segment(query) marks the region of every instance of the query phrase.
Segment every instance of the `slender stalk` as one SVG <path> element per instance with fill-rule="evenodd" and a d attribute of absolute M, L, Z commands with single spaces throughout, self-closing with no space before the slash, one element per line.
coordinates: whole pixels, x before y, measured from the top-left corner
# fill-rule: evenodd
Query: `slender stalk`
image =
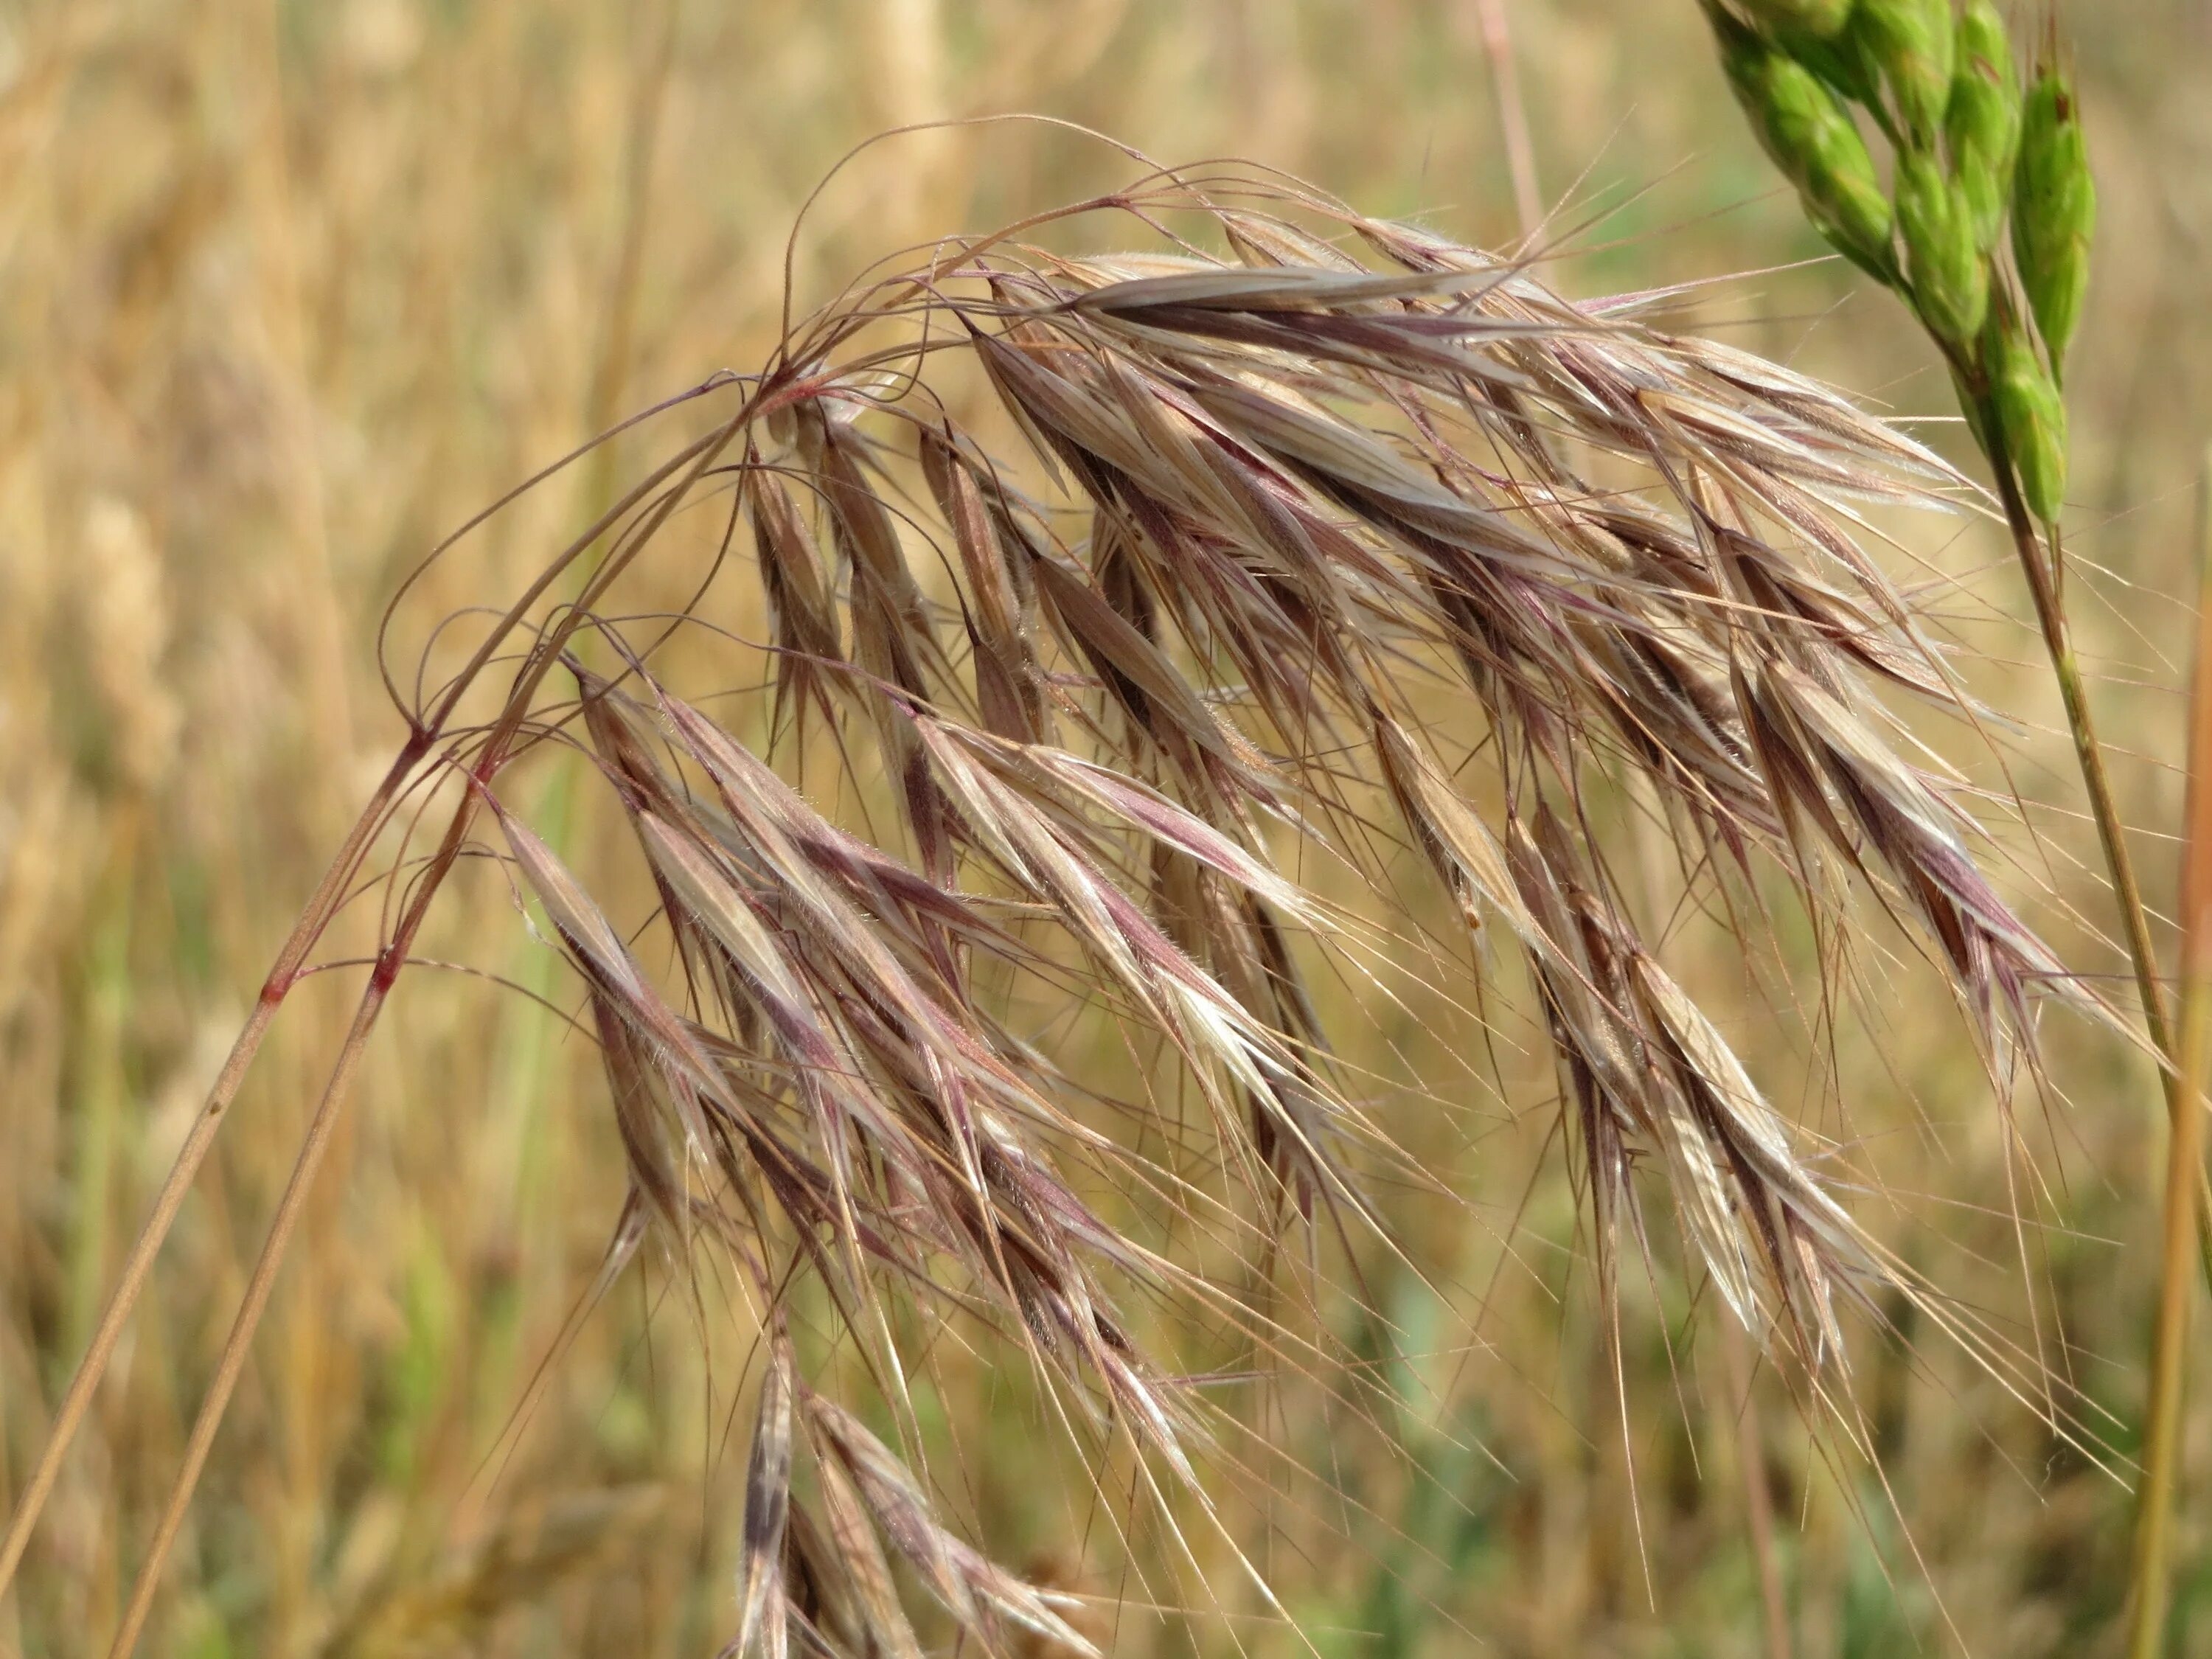
<path fill-rule="evenodd" d="M 2202 1170 L 2204 1135 L 2203 1077 L 2212 1009 L 2212 465 L 2200 484 L 2198 618 L 2188 759 L 2188 799 L 2183 849 L 2183 969 L 2178 1111 L 2173 1120 L 2168 1150 L 2160 1296 L 2153 1333 L 2144 1452 L 2131 1577 L 2127 1651 L 2130 1659 L 2154 1659 L 2163 1649 L 2170 1586 L 2172 1515 L 2177 1486 L 2191 1304 L 2187 1258 L 2191 1231 L 2206 1219 L 2197 1203 L 2196 1174 Z"/>
<path fill-rule="evenodd" d="M 345 894 L 374 836 L 416 769 L 441 738 L 464 695 L 534 604 L 611 526 L 679 470 L 690 468 L 679 489 L 657 508 L 647 532 L 590 580 L 580 602 L 588 607 L 746 422 L 769 404 L 756 401 L 724 425 L 687 445 L 611 506 L 538 574 L 490 631 L 428 718 L 416 726 L 344 841 L 281 948 L 256 1004 L 164 1180 L 71 1381 L 0 1544 L 0 1597 L 8 1590 L 67 1455 L 173 1224 L 278 1010 Z M 532 691 L 580 620 L 568 616 L 550 655 L 543 649 L 526 679 L 524 695 Z M 496 734 L 487 752 L 500 752 L 514 733 L 511 724 Z M 786 398 L 804 395 L 803 386 L 785 389 Z M 418 890 L 418 899 L 438 886 L 431 880 Z M 473 794 L 460 809 L 465 816 L 473 810 Z"/>
<path fill-rule="evenodd" d="M 348 836 L 288 938 L 249 1016 L 176 1156 L 125 1262 L 52 1422 L 40 1455 L 0 1542 L 0 1595 L 4 1595 L 22 1558 L 29 1538 L 155 1260 L 276 1012 L 344 891 L 384 813 L 421 757 L 422 749 L 411 741 L 399 756 Z"/>
<path fill-rule="evenodd" d="M 2055 582 L 2053 566 L 2014 483 L 2001 436 L 1993 436 L 1993 461 L 2001 499 L 2055 676 L 2119 912 L 2148 1034 L 2154 1046 L 2170 1060 L 2173 1051 L 2172 1035 L 2142 899 L 2087 696 L 2085 682 Z M 1993 434 L 1997 431 L 1993 405 L 1985 404 L 1985 419 Z"/>
<path fill-rule="evenodd" d="M 266 1305 L 292 1231 L 296 1225 L 367 1041 L 402 957 L 388 950 L 371 980 L 311 1123 L 196 1420 L 169 1497 L 109 1652 L 112 1659 L 122 1659 L 134 1650 L 161 1582 L 161 1567 L 183 1521 L 189 1502 L 251 1348 L 251 1340 Z"/>
<path fill-rule="evenodd" d="M 109 1659 L 129 1659 L 149 1616 L 166 1561 L 227 1408 L 325 1146 L 352 1084 L 362 1050 L 431 905 L 465 844 L 488 784 L 510 755 L 543 680 L 591 615 L 592 608 L 757 410 L 751 404 L 679 455 L 690 468 L 678 486 L 654 507 L 643 526 L 587 581 L 579 600 L 533 648 L 469 774 L 471 781 L 380 958 L 305 1137 L 194 1426 L 165 1510 L 133 1584 L 131 1596 L 109 1651 Z M 605 528 L 605 520 L 551 567 L 556 574 L 590 545 Z M 465 680 L 442 702 L 431 727 L 441 729 L 459 699 Z M 639 498 L 642 486 L 625 497 L 625 505 Z M 501 633 L 521 612 L 511 610 Z"/>
<path fill-rule="evenodd" d="M 1765 1659 L 1791 1659 L 1793 1646 L 1789 1604 L 1775 1538 L 1775 1518 L 1765 1462 L 1765 1441 L 1757 1399 L 1755 1374 L 1743 1330 L 1735 1322 L 1724 1318 L 1715 1322 L 1720 1331 L 1719 1342 L 1729 1374 L 1731 1401 L 1735 1408 L 1736 1449 L 1744 1490 L 1746 1519 L 1758 1578 L 1765 1624 Z"/>
<path fill-rule="evenodd" d="M 2002 503 L 2058 688 L 2118 908 L 2148 1036 L 2157 1053 L 2170 1127 L 2178 1126 L 2191 1109 L 2191 1079 L 2180 1066 L 2146 910 L 2087 696 L 2086 685 L 2057 586 L 2055 551 L 2047 553 L 2018 488 L 1994 401 L 1984 392 L 1977 395 L 1977 410 Z M 2202 1202 L 2193 1206 L 2201 1273 L 2212 1286 L 2212 1190 L 2198 1156 L 2195 1162 Z"/>
<path fill-rule="evenodd" d="M 131 1596 L 109 1650 L 110 1659 L 125 1659 L 134 1650 L 161 1583 L 162 1568 L 182 1522 L 243 1367 L 320 1160 L 350 1089 L 362 1052 L 429 908 L 465 843 L 481 798 L 480 791 L 505 757 L 544 669 L 526 673 L 471 773 L 475 785 L 464 796 L 373 973 L 305 1136 L 194 1425 L 163 1512 L 133 1583 Z M 572 615 L 566 628 L 580 625 Z"/>
<path fill-rule="evenodd" d="M 2153 1332 L 2150 1382 L 2130 1588 L 2127 1652 L 2130 1659 L 2155 1659 L 2163 1652 L 2171 1576 L 2172 1521 L 2179 1470 L 2191 1305 L 2190 1241 L 2205 1222 L 2191 1172 L 2202 1169 L 2205 1103 L 2202 1082 L 2212 999 L 2212 963 L 2200 945 L 2185 977 L 2182 1006 L 2180 1060 L 2188 1081 L 2168 1147 L 2159 1300 Z"/>
<path fill-rule="evenodd" d="M 321 1158 L 335 1127 L 366 1045 L 428 910 L 465 843 L 481 797 L 478 788 L 465 793 L 392 937 L 381 952 L 310 1123 L 198 1415 L 164 1510 L 134 1582 L 131 1595 L 109 1650 L 110 1659 L 126 1659 L 135 1648 L 161 1583 L 161 1572 L 238 1381 Z M 478 786 L 489 781 L 506 753 L 538 678 L 527 674 L 471 774 Z"/>
<path fill-rule="evenodd" d="M 666 0 L 661 8 L 650 58 L 634 90 L 625 149 L 621 227 L 615 264 L 610 278 L 602 336 L 586 400 L 586 430 L 600 432 L 615 424 L 632 353 L 651 197 L 651 183 L 678 32 L 677 0 Z M 609 444 L 598 447 L 587 468 L 587 493 L 599 507 L 614 494 L 611 483 L 617 458 L 617 447 Z"/>
<path fill-rule="evenodd" d="M 1532 246 L 1542 226 L 1544 218 L 1535 167 L 1534 143 L 1520 87 L 1516 61 L 1503 0 L 1477 0 L 1476 13 L 1498 100 L 1500 131 L 1508 161 L 1519 225 L 1524 240 Z"/>

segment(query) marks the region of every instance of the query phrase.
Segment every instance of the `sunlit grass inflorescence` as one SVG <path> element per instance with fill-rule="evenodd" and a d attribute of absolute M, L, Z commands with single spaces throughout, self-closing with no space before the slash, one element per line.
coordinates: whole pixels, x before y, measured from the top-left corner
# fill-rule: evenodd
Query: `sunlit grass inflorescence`
<path fill-rule="evenodd" d="M 1798 186 L 1809 219 L 1849 258 L 1903 298 L 1947 354 L 1985 451 L 2001 465 L 2008 454 L 2029 507 L 2046 525 L 2057 520 L 2065 482 L 2065 424 L 2057 388 L 2084 300 L 2096 199 L 2070 82 L 2054 50 L 2046 52 L 2023 102 L 2007 30 L 1991 0 L 1973 0 L 1955 15 L 1950 0 L 1864 0 L 1833 6 L 1705 0 L 1732 85 L 1770 155 Z M 1891 202 L 1877 208 L 1874 162 L 1850 112 L 1856 106 L 1891 144 Z M 1992 404 L 2002 424 L 2002 448 L 1979 424 L 1980 404 Z M 2008 219 L 2014 260 L 2008 270 L 1997 258 Z"/>
<path fill-rule="evenodd" d="M 664 676 L 652 645 L 593 606 L 552 618 L 529 655 L 575 686 L 582 738 L 635 830 L 681 971 L 666 982 L 475 760 L 509 855 L 586 983 L 633 1181 L 629 1241 L 716 1242 L 740 1266 L 774 1352 L 756 1432 L 740 1645 L 835 1637 L 911 1650 L 885 1552 L 983 1640 L 1015 1626 L 1079 1646 L 1056 1607 L 993 1566 L 939 1521 L 913 1459 L 796 1373 L 782 1307 L 795 1277 L 817 1284 L 901 1424 L 906 1309 L 987 1325 L 1029 1352 L 1071 1431 L 1140 1447 L 1158 1492 L 1199 1493 L 1216 1422 L 1118 1311 L 1133 1295 L 1185 1297 L 1303 1367 L 1326 1362 L 1232 1289 L 1110 1222 L 1091 1190 L 1102 1174 L 1259 1266 L 1285 1224 L 1396 1248 L 1368 1177 L 1419 1175 L 1338 1067 L 1305 982 L 1314 958 L 1350 964 L 1402 926 L 1387 851 L 1415 851 L 1474 943 L 1524 953 L 1557 1062 L 1606 1296 L 1655 1188 L 1729 1313 L 1818 1389 L 1844 1358 L 1838 1304 L 1923 1291 L 1863 1233 L 1711 1018 L 1669 971 L 1607 869 L 1589 792 L 1640 775 L 1699 861 L 1740 877 L 1775 872 L 1848 927 L 1822 866 L 1858 871 L 1946 969 L 1994 1074 L 2031 1036 L 2033 998 L 2081 993 L 1977 868 L 1956 783 L 1899 751 L 1877 688 L 1967 714 L 1911 606 L 1851 537 L 1850 501 L 1911 501 L 1948 477 L 1933 456 L 1805 378 L 1639 318 L 1639 301 L 1570 304 L 1516 264 L 1274 185 L 1215 196 L 1175 177 L 1106 205 L 1144 218 L 1189 211 L 1228 245 L 1079 258 L 993 238 L 872 280 L 799 325 L 707 453 L 750 526 L 771 614 L 776 733 L 834 726 L 848 783 L 891 812 L 892 826 L 855 834 Z M 1153 1123 L 1155 1102 L 1093 1099 L 986 985 L 1093 999 L 1158 1046 L 1202 1105 L 1206 1174 L 1163 1163 L 1101 1122 Z M 1340 913 L 1296 878 L 1301 846 L 1360 872 L 1379 902 Z M 1013 445 L 986 443 L 938 390 L 961 363 L 981 375 Z M 2002 1370 L 2016 1359 L 1932 1303 L 1930 1315 Z M 1450 733 L 1430 710 L 1448 684 L 1482 729 Z"/>
<path fill-rule="evenodd" d="M 2038 1364 L 1881 1249 L 1838 1196 L 1841 1151 L 1778 1111 L 1614 877 L 1605 830 L 1631 787 L 1653 799 L 1691 900 L 1732 889 L 1748 942 L 1783 888 L 1846 944 L 1875 909 L 1905 920 L 1954 990 L 1992 1079 L 2034 1057 L 2033 1005 L 2046 994 L 2099 1010 L 1984 873 L 1965 782 L 1908 743 L 1891 699 L 1975 718 L 1915 605 L 1858 539 L 1864 503 L 1922 504 L 1959 481 L 1934 454 L 1805 375 L 1663 324 L 1664 295 L 1571 303 L 1516 263 L 1231 167 L 1166 173 L 995 236 L 950 240 L 795 319 L 758 374 L 715 376 L 671 407 L 720 409 L 501 610 L 433 633 L 428 673 L 387 677 L 410 737 L 296 930 L 165 1193 L 181 1194 L 264 1030 L 386 828 L 443 799 L 444 834 L 392 872 L 382 946 L 128 1607 L 118 1651 L 132 1644 L 358 1057 L 444 881 L 465 854 L 489 854 L 543 915 L 581 987 L 629 1180 L 609 1273 L 648 1242 L 733 1284 L 762 1339 L 738 1642 L 763 1652 L 918 1650 L 893 1565 L 988 1648 L 1018 1630 L 1082 1651 L 1071 1607 L 996 1567 L 939 1510 L 908 1377 L 944 1333 L 1026 1355 L 1055 1423 L 1093 1457 L 1130 1447 L 1158 1510 L 1213 1514 L 1206 1477 L 1225 1419 L 1124 1310 L 1141 1300 L 1189 1308 L 1269 1361 L 1319 1375 L 1340 1356 L 1267 1309 L 1285 1231 L 1322 1250 L 1403 1249 L 1373 1191 L 1380 1177 L 1435 1188 L 1338 1061 L 1307 981 L 1320 964 L 1359 983 L 1384 957 L 1525 957 L 1608 1304 L 1623 1249 L 1653 1261 L 1652 1212 L 1672 1218 L 1692 1272 L 1815 1399 L 1837 1399 L 1848 1309 L 1902 1297 L 2017 1390 L 2039 1388 Z M 651 914 L 626 916 L 531 819 L 516 769 L 532 754 L 586 754 L 649 880 Z M 671 521 L 708 506 L 727 528 L 690 605 L 636 617 L 625 581 L 682 548 Z M 1122 1092 L 1054 1049 L 1036 1009 L 1099 1009 L 1149 1064 Z M 764 740 L 685 685 L 675 639 L 714 663 L 773 661 Z M 732 641 L 702 608 L 748 523 L 769 637 Z M 1104 215 L 1144 251 L 1079 258 L 1028 238 Z M 1301 877 L 1308 860 L 1352 873 L 1362 901 L 1333 905 Z M 800 787 L 806 728 L 834 744 L 832 787 Z M 8 1539 L 18 1553 L 58 1455 L 50 1446 Z M 84 1376 L 112 1351 L 128 1292 L 104 1316 Z M 832 1395 L 869 1385 L 872 1421 Z"/>

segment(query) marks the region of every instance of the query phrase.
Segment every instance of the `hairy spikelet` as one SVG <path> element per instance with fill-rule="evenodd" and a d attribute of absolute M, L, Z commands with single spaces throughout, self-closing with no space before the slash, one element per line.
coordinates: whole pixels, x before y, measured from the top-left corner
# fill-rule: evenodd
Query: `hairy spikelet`
<path fill-rule="evenodd" d="M 1811 1373 L 1841 1361 L 1838 1310 L 1897 1282 L 1714 1022 L 1668 971 L 1606 871 L 1601 801 L 1625 781 L 1653 796 L 1719 880 L 1778 879 L 1841 924 L 1836 872 L 1918 930 L 1993 1066 L 2032 1051 L 2033 1000 L 2050 992 L 2092 1008 L 1980 870 L 1959 782 L 1896 739 L 1900 699 L 1970 716 L 1908 601 L 1854 537 L 1863 502 L 1914 502 L 1953 478 L 1929 453 L 1793 371 L 1643 320 L 1638 300 L 1571 303 L 1518 265 L 1287 191 L 1224 206 L 1168 174 L 1121 201 L 1148 223 L 1170 210 L 1209 216 L 1232 257 L 1139 253 L 1082 259 L 998 240 L 954 243 L 803 320 L 712 441 L 750 519 L 775 657 L 767 744 L 678 688 L 660 645 L 606 599 L 647 533 L 534 646 L 524 687 L 563 660 L 581 706 L 575 730 L 633 830 L 673 951 L 662 975 L 485 776 L 514 866 L 585 982 L 638 1208 L 678 1248 L 713 1232 L 780 1310 L 796 1270 L 815 1277 L 901 1422 L 899 1305 L 987 1324 L 1029 1352 L 1067 1421 L 1133 1443 L 1196 1492 L 1205 1417 L 1117 1311 L 1131 1295 L 1233 1298 L 1104 1218 L 1097 1182 L 1204 1215 L 1253 1261 L 1290 1224 L 1389 1237 L 1363 1174 L 1404 1163 L 1371 1107 L 1345 1089 L 1300 965 L 1371 946 L 1375 921 L 1326 903 L 1291 873 L 1311 848 L 1389 892 L 1392 845 L 1413 848 L 1485 965 L 1525 957 L 1565 1088 L 1606 1293 L 1624 1230 L 1649 1249 L 1644 1205 L 1656 1194 L 1732 1316 Z M 749 1469 L 734 1653 L 920 1652 L 892 1562 L 986 1649 L 1014 1635 L 1091 1651 L 1060 1605 L 992 1565 L 942 1521 L 916 1454 L 830 1398 L 773 1310 Z M 1091 1003 L 1157 1051 L 1207 1109 L 1209 1186 L 1142 1150 L 1158 1098 L 1111 1100 L 1060 1071 L 1009 986 Z M 869 825 L 860 830 L 795 781 L 810 708 Z M 990 405 L 979 416 L 947 392 L 963 374 Z"/>

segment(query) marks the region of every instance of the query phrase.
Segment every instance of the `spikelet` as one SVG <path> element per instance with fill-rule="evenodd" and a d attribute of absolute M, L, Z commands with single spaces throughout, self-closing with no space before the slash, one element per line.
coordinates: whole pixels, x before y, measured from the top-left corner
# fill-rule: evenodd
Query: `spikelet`
<path fill-rule="evenodd" d="M 1980 334 L 1990 301 L 1988 264 L 1969 195 L 1932 158 L 1918 151 L 1906 151 L 1897 159 L 1895 184 L 1897 217 L 1913 300 L 1925 324 L 1940 340 L 1962 351 L 1969 349 Z"/>
<path fill-rule="evenodd" d="M 1834 92 L 1802 64 L 1716 10 L 1713 15 L 1730 85 L 1771 158 L 1798 186 L 1808 216 L 1837 248 L 1881 280 L 1892 281 L 1891 207 L 1882 191 L 1863 139 Z"/>
<path fill-rule="evenodd" d="M 2086 303 L 2090 247 L 2096 218 L 2096 190 L 2087 161 L 2086 143 L 2071 80 L 2056 62 L 2043 66 L 2026 96 L 2014 179 L 2013 228 L 2015 258 L 2055 380 L 2063 383 L 2063 363 Z"/>
<path fill-rule="evenodd" d="M 2046 523 L 2057 522 L 2062 507 L 2067 474 L 2067 422 L 2063 398 L 2051 373 L 2017 326 L 1992 331 L 1990 369 L 2006 445 L 2016 468 L 2023 495 L 2033 514 Z"/>
<path fill-rule="evenodd" d="M 1955 72 L 1945 118 L 1945 133 L 1953 180 L 1967 204 L 1978 246 L 1985 255 L 1995 248 L 2010 204 L 2021 119 L 2018 78 L 2004 25 L 1990 0 L 1970 0 L 1958 21 Z"/>
<path fill-rule="evenodd" d="M 1942 130 L 1952 88 L 1954 36 L 1950 0 L 1856 0 L 1849 27 L 1882 74 L 1904 128 L 1917 147 L 1929 149 Z"/>

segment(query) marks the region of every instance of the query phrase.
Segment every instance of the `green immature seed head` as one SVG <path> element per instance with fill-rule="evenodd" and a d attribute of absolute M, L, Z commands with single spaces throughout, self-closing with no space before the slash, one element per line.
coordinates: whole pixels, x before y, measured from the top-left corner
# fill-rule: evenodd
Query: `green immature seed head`
<path fill-rule="evenodd" d="M 1970 206 L 1978 240 L 1985 252 L 1993 247 L 2012 194 L 2014 161 L 2020 136 L 2021 103 L 2017 78 L 2004 26 L 1990 0 L 1972 0 L 1960 18 L 1956 37 L 1956 65 L 1944 125 L 1954 178 Z"/>
<path fill-rule="evenodd" d="M 2053 368 L 2058 373 L 2083 311 L 2096 212 L 2096 195 L 2073 88 L 2063 71 L 2051 65 L 2042 70 L 2026 97 L 2014 182 L 2013 237 L 2021 280 Z"/>
<path fill-rule="evenodd" d="M 1990 375 L 2003 435 L 2018 474 L 2023 497 L 2033 514 L 2046 523 L 2056 522 L 2062 505 L 2067 471 L 2066 416 L 2060 392 L 2021 329 L 2003 328 L 1992 330 Z"/>
<path fill-rule="evenodd" d="M 1926 325 L 1942 341 L 1963 350 L 1978 336 L 1988 308 L 1988 267 L 1966 196 L 1931 157 L 1912 149 L 1899 155 L 1896 166 L 1896 216 L 1906 256 L 1912 299 Z"/>
<path fill-rule="evenodd" d="M 1744 0 L 1743 10 L 1754 24 L 1769 32 L 1801 31 L 1820 39 L 1829 39 L 1841 31 L 1852 9 L 1853 0 Z"/>
<path fill-rule="evenodd" d="M 1850 28 L 1883 73 L 1907 131 L 1925 145 L 1930 146 L 1942 123 L 1951 89 L 1954 40 L 1949 0 L 1859 0 L 1850 15 Z"/>
<path fill-rule="evenodd" d="M 1872 107 L 1880 103 L 1881 68 L 1869 54 L 1859 31 L 1849 27 L 1851 13 L 1847 9 L 1842 27 L 1825 36 L 1808 27 L 1776 25 L 1767 30 L 1776 45 L 1809 70 L 1844 98 Z"/>
<path fill-rule="evenodd" d="M 1892 215 L 1863 139 L 1838 98 L 1810 70 L 1745 29 L 1724 27 L 1722 33 L 1723 57 L 1731 85 L 1770 155 L 1798 186 L 1808 217 L 1837 248 L 1885 283 L 1895 280 L 1891 250 Z"/>

